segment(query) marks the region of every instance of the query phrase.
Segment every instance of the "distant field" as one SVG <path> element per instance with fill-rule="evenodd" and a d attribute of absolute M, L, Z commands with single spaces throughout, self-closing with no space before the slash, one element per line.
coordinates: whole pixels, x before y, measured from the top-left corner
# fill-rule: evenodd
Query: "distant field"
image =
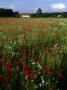
<path fill-rule="evenodd" d="M 8 38 L 8 37 L 21 35 L 26 32 L 30 32 L 32 36 L 32 31 L 37 31 L 42 33 L 42 31 L 45 32 L 43 31 L 48 31 L 49 32 L 54 31 L 61 32 L 62 35 L 64 34 L 62 34 L 64 31 L 66 35 L 67 31 L 66 33 L 67 28 L 67 19 L 61 18 L 63 19 L 57 19 L 59 18 L 54 19 L 50 18 L 49 19 L 45 18 L 47 19 L 42 18 L 38 18 L 34 19 L 35 18 L 31 19 L 33 18 L 27 19 L 23 18 L 25 19 L 21 18 L 0 18 L 0 39 L 4 37 Z"/>
<path fill-rule="evenodd" d="M 38 90 L 67 90 L 63 88 L 65 88 L 66 82 L 63 80 L 67 80 L 67 19 L 65 18 L 47 18 L 28 18 L 30 19 L 24 18 L 0 18 L 0 83 L 0 90 Z M 9 76 L 8 77 L 8 78 L 5 77 Z M 4 88 L 6 89 L 1 89 Z M 62 83 L 63 82 L 65 83 Z"/>

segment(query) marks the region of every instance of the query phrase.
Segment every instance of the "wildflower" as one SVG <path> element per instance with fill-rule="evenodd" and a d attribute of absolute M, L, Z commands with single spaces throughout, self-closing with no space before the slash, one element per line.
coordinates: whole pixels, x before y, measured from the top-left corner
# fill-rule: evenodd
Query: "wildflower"
<path fill-rule="evenodd" d="M 27 56 L 27 52 L 24 50 L 22 54 L 19 58 L 19 61 L 22 61 L 24 57 L 25 58 Z"/>
<path fill-rule="evenodd" d="M 19 51 L 23 51 L 23 48 L 21 47 L 20 46 Z"/>
<path fill-rule="evenodd" d="M 32 62 L 32 65 L 35 65 L 35 62 Z"/>
<path fill-rule="evenodd" d="M 22 61 L 23 60 L 23 56 L 20 56 L 19 59 L 19 61 Z"/>
<path fill-rule="evenodd" d="M 10 77 L 5 77 L 4 80 L 5 83 L 9 81 L 10 79 Z"/>
<path fill-rule="evenodd" d="M 24 49 L 23 54 L 23 58 L 27 56 L 27 53 Z"/>
<path fill-rule="evenodd" d="M 36 72 L 34 71 L 30 71 L 29 66 L 27 65 L 25 65 L 22 70 L 22 72 L 26 75 L 31 78 L 35 76 L 36 76 Z"/>
<path fill-rule="evenodd" d="M 27 81 L 28 77 L 28 76 L 26 76 L 25 78 Z"/>
<path fill-rule="evenodd" d="M 55 43 L 54 48 L 56 48 L 60 45 L 56 44 Z"/>
<path fill-rule="evenodd" d="M 6 70 L 11 70 L 11 64 L 6 64 L 5 67 Z"/>
<path fill-rule="evenodd" d="M 17 63 L 16 61 L 14 64 L 15 67 L 18 67 L 19 65 L 18 61 Z"/>
<path fill-rule="evenodd" d="M 41 76 L 42 83 L 43 85 L 45 81 L 44 80 L 43 76 Z"/>
<path fill-rule="evenodd" d="M 8 70 L 6 73 L 5 71 L 5 76 L 9 77 L 10 76 L 10 72 Z"/>
<path fill-rule="evenodd" d="M 28 65 L 25 65 L 22 70 L 23 73 L 28 76 L 30 72 L 29 67 Z"/>
<path fill-rule="evenodd" d="M 28 76 L 31 78 L 36 76 L 38 74 L 34 71 L 31 71 Z"/>
<path fill-rule="evenodd" d="M 37 62 L 37 64 L 38 68 L 42 69 L 42 68 L 39 62 Z"/>
<path fill-rule="evenodd" d="M 63 76 L 64 75 L 60 72 L 57 73 L 58 77 L 62 78 Z"/>
<path fill-rule="evenodd" d="M 49 66 L 45 66 L 43 69 L 46 73 L 50 74 L 52 71 L 52 70 Z"/>
<path fill-rule="evenodd" d="M 0 81 L 3 81 L 3 75 L 0 75 Z"/>

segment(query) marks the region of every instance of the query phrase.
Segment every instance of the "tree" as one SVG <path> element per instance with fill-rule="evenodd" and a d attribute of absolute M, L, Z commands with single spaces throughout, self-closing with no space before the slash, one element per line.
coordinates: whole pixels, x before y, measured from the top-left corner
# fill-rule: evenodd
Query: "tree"
<path fill-rule="evenodd" d="M 8 9 L 0 8 L 0 17 L 19 17 L 19 12 L 13 12 L 13 10 L 12 9 Z"/>
<path fill-rule="evenodd" d="M 42 17 L 43 13 L 42 14 L 42 9 L 40 8 L 39 7 L 36 13 L 36 17 Z"/>
<path fill-rule="evenodd" d="M 37 14 L 42 14 L 42 10 L 43 9 L 39 8 L 38 7 Z"/>
<path fill-rule="evenodd" d="M 13 14 L 14 17 L 19 17 L 19 15 L 20 17 L 19 12 L 15 11 L 17 12 L 13 12 L 14 16 Z"/>

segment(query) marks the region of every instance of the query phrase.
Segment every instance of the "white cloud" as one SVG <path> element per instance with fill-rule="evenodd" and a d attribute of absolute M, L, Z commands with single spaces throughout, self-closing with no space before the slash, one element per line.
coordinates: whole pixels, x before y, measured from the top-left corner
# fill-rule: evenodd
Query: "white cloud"
<path fill-rule="evenodd" d="M 0 5 L 1 8 L 7 8 L 10 9 L 8 8 L 12 9 L 16 9 L 16 5 L 14 4 L 8 4 L 10 5 L 4 4 L 6 5 Z"/>
<path fill-rule="evenodd" d="M 1 8 L 6 8 L 10 9 L 17 10 L 23 6 L 23 3 L 21 2 L 17 2 L 15 3 L 11 3 L 7 4 L 9 3 L 4 3 L 0 5 Z"/>
<path fill-rule="evenodd" d="M 63 3 L 55 3 L 51 5 L 52 9 L 59 10 L 66 9 L 66 5 Z"/>

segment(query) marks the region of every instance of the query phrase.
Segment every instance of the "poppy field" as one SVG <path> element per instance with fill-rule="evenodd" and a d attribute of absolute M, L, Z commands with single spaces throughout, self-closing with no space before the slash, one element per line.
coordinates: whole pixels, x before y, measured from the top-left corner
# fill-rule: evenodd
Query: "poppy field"
<path fill-rule="evenodd" d="M 57 19 L 59 18 L 54 19 L 50 18 L 46 19 L 42 18 L 28 18 L 30 19 L 24 18 L 0 18 L 0 90 L 67 90 L 67 83 L 66 85 L 67 79 L 67 19 L 61 18 L 63 19 Z"/>

